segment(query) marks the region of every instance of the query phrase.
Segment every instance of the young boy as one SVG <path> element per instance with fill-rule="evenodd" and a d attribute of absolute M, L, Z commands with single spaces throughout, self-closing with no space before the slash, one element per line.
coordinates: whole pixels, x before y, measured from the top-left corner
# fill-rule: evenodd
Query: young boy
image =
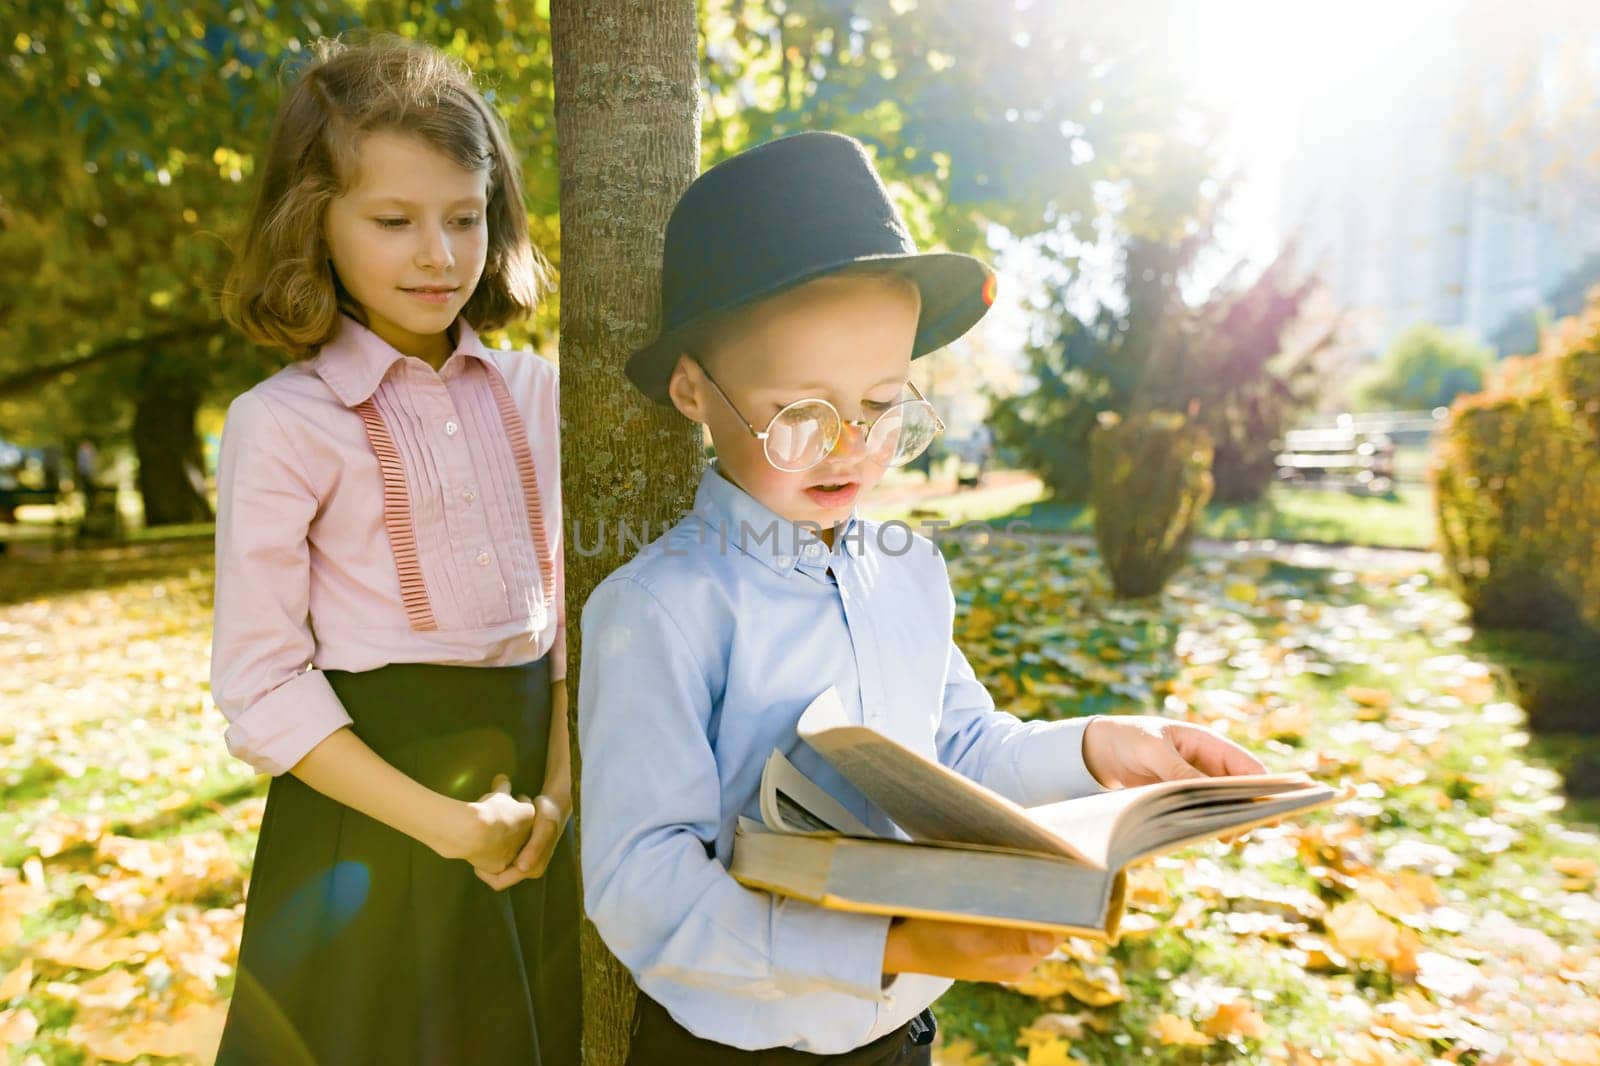
<path fill-rule="evenodd" d="M 983 315 L 993 295 L 992 274 L 976 258 L 917 253 L 860 144 L 839 134 L 805 133 L 754 148 L 706 172 L 684 194 L 667 226 L 661 339 L 631 357 L 627 373 L 640 390 L 710 428 L 717 457 L 698 488 L 695 512 L 603 581 L 585 607 L 579 730 L 584 759 L 581 850 L 588 914 L 641 987 L 630 1063 L 928 1063 L 934 1027 L 928 1007 L 955 979 L 1002 980 L 1021 976 L 1054 947 L 1054 937 L 1030 931 L 836 912 L 740 887 L 726 871 L 738 816 L 757 817 L 762 764 L 775 746 L 876 831 L 895 829 L 795 734 L 798 715 L 826 687 L 836 687 L 850 715 L 1025 805 L 1174 777 L 1262 771 L 1254 756 L 1201 727 L 1140 716 L 1025 723 L 997 710 L 952 639 L 953 600 L 943 559 L 928 540 L 854 517 L 853 505 L 890 467 L 915 459 L 943 426 L 909 380 L 909 361 L 959 337 Z"/>

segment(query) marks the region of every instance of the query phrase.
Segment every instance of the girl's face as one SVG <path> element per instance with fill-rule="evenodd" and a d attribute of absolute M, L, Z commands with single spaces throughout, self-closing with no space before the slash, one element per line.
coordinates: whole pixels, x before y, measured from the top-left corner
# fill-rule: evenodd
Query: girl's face
<path fill-rule="evenodd" d="M 416 138 L 388 131 L 363 135 L 358 147 L 357 182 L 328 206 L 325 226 L 331 261 L 344 288 L 365 310 L 371 330 L 401 352 L 440 366 L 452 349 L 447 331 L 473 292 L 484 270 L 488 244 L 486 216 L 489 173 L 465 168 Z"/>
<path fill-rule="evenodd" d="M 886 469 L 866 456 L 861 429 L 847 425 L 832 455 L 802 473 L 775 470 L 740 416 L 762 431 L 783 406 L 804 398 L 828 399 L 844 419 L 870 422 L 903 396 L 920 310 L 918 295 L 875 280 L 832 278 L 808 284 L 753 309 L 711 357 L 707 367 L 738 413 L 716 393 L 698 366 L 683 358 L 674 373 L 673 399 L 682 412 L 710 427 L 720 472 L 779 516 L 795 522 L 814 522 L 826 531 L 848 520 L 856 502 L 880 481 Z"/>

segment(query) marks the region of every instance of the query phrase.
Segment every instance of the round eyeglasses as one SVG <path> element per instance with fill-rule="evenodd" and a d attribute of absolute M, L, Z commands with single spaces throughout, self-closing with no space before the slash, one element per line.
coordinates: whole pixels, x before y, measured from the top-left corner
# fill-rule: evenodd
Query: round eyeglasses
<path fill-rule="evenodd" d="M 901 467 L 923 453 L 945 426 L 932 406 L 912 382 L 906 382 L 914 397 L 895 402 L 871 421 L 844 419 L 833 404 L 817 397 L 798 400 L 781 408 L 763 431 L 758 430 L 742 413 L 701 364 L 697 364 L 707 380 L 755 439 L 762 441 L 767 461 L 776 469 L 787 472 L 802 472 L 821 464 L 840 443 L 847 425 L 863 434 L 866 457 L 884 467 Z"/>

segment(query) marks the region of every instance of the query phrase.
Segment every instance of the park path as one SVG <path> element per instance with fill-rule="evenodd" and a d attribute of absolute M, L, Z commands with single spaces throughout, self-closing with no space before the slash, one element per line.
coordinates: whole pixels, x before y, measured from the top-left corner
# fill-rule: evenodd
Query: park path
<path fill-rule="evenodd" d="M 1220 540 L 1197 538 L 1192 545 L 1195 555 L 1231 559 L 1268 558 L 1281 564 L 1311 569 L 1400 572 L 1441 569 L 1444 563 L 1436 552 L 1408 549 L 1370 547 L 1366 546 L 1266 540 Z M 1070 532 L 1039 532 L 1008 534 L 996 532 L 996 536 L 1010 536 L 1025 542 L 1043 545 L 1061 545 L 1093 549 L 1097 546 L 1093 534 Z M 939 533 L 936 538 L 973 536 L 965 532 L 946 530 Z"/>
<path fill-rule="evenodd" d="M 1192 543 L 1196 555 L 1233 559 L 1269 558 L 1281 564 L 1306 568 L 1363 571 L 1405 572 L 1442 569 L 1442 558 L 1434 551 L 1301 541 L 1255 540 L 1223 540 L 1198 538 Z M 965 496 L 952 479 L 939 479 L 932 482 L 910 482 L 875 489 L 871 501 L 871 510 L 887 511 L 918 504 L 933 506 Z M 1086 532 L 1037 532 L 1006 534 L 1027 543 L 1095 548 L 1094 536 Z M 987 475 L 979 492 L 1006 490 L 1038 482 L 1037 475 L 1017 470 L 997 470 Z M 906 520 L 919 531 L 934 535 L 936 539 L 969 537 L 975 534 L 949 529 L 918 528 L 916 520 Z"/>

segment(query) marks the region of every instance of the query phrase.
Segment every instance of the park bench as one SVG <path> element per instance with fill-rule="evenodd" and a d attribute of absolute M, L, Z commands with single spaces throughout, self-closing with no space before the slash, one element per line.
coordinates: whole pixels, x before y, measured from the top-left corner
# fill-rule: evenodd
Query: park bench
<path fill-rule="evenodd" d="M 1275 459 L 1279 479 L 1287 483 L 1340 489 L 1366 495 L 1388 495 L 1393 491 L 1395 478 L 1394 444 L 1385 434 L 1365 431 L 1348 426 L 1295 430 L 1285 434 L 1282 448 Z"/>

